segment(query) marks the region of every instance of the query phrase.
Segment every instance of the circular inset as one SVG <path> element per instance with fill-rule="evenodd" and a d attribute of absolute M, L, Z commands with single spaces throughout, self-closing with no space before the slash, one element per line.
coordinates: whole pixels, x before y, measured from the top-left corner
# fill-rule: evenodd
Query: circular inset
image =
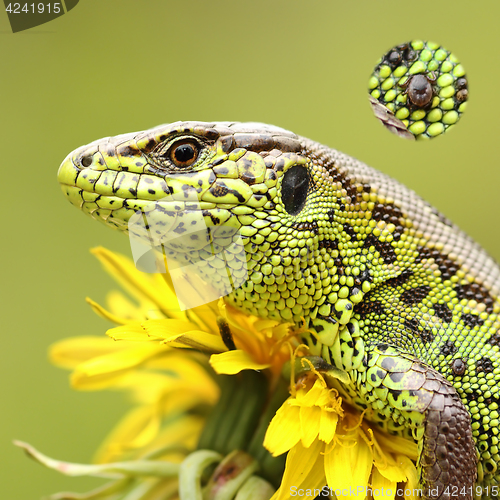
<path fill-rule="evenodd" d="M 435 43 L 416 40 L 393 47 L 379 60 L 369 81 L 369 98 L 374 114 L 387 129 L 399 136 L 409 139 L 429 139 L 443 134 L 458 122 L 467 105 L 468 93 L 468 82 L 463 67 L 452 53 Z"/>

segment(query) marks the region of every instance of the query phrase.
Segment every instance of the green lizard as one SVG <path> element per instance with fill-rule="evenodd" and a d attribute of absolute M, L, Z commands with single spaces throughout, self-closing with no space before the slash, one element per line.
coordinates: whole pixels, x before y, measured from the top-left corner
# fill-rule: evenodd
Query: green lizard
<path fill-rule="evenodd" d="M 303 336 L 312 354 L 347 372 L 350 383 L 338 387 L 343 397 L 366 412 L 366 417 L 391 433 L 417 440 L 419 447 L 419 474 L 425 498 L 497 498 L 496 488 L 500 480 L 498 438 L 499 429 L 500 325 L 500 268 L 481 247 L 415 193 L 389 177 L 348 156 L 280 128 L 262 124 L 178 122 L 141 132 L 100 140 L 71 152 L 59 168 L 59 180 L 69 201 L 102 223 L 126 232 L 130 218 L 138 211 L 147 211 L 151 204 L 159 209 L 155 229 L 163 225 L 180 229 L 195 209 L 208 228 L 227 227 L 236 229 L 245 247 L 248 279 L 225 300 L 250 314 L 301 323 L 304 319 L 312 332 Z M 188 262 L 202 261 L 207 273 L 225 273 L 211 264 L 208 252 L 196 245 L 176 250 Z M 197 192 L 197 209 L 189 208 L 192 198 L 182 202 L 187 193 Z"/>

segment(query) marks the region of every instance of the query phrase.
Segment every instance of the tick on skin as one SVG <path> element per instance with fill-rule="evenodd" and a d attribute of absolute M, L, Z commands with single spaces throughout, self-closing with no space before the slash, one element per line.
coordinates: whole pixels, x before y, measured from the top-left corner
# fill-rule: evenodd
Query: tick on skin
<path fill-rule="evenodd" d="M 418 108 L 424 108 L 430 104 L 435 94 L 435 91 L 432 84 L 436 82 L 437 78 L 432 72 L 429 76 L 422 74 L 416 74 L 409 77 L 406 82 L 400 85 L 404 90 L 403 95 L 407 95 L 409 100 L 412 105 Z"/>

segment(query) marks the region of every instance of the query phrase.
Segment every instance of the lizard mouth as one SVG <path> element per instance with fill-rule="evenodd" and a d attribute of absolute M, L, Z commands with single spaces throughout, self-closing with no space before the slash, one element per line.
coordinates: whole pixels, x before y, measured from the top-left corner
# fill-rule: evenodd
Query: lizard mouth
<path fill-rule="evenodd" d="M 136 166 L 141 168 L 143 172 L 133 172 L 121 169 L 112 169 L 100 159 L 100 155 L 92 152 L 92 144 L 79 149 L 69 155 L 59 167 L 58 178 L 62 190 L 69 201 L 78 208 L 100 222 L 126 232 L 134 214 L 141 213 L 146 215 L 152 233 L 159 243 L 162 236 L 173 231 L 180 234 L 189 228 L 195 233 L 208 227 L 221 225 L 236 228 L 241 226 L 236 217 L 232 216 L 231 209 L 240 202 L 219 184 L 212 188 L 218 179 L 210 169 L 179 174 L 160 175 L 156 172 L 148 174 L 149 164 L 136 162 Z"/>
<path fill-rule="evenodd" d="M 228 294 L 243 284 L 248 276 L 246 252 L 239 231 L 241 224 L 226 204 L 224 209 L 214 203 L 201 200 L 200 188 L 210 171 L 170 176 L 166 179 L 147 174 L 122 175 L 120 181 L 120 171 L 102 170 L 86 167 L 82 169 L 74 159 L 82 156 L 78 151 L 65 159 L 59 168 L 58 177 L 62 190 L 71 203 L 95 219 L 128 234 L 133 257 L 138 270 L 149 272 L 169 272 L 180 299 L 181 308 L 189 308 L 211 301 Z M 150 185 L 147 194 L 141 191 L 141 184 Z M 126 180 L 131 181 L 124 186 Z"/>

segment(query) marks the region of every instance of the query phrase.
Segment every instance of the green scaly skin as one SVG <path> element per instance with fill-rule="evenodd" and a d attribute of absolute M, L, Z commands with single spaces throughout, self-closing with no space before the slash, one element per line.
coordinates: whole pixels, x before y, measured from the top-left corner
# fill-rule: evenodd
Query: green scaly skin
<path fill-rule="evenodd" d="M 447 132 L 458 122 L 467 105 L 468 93 L 468 84 L 464 69 L 454 55 L 436 43 L 414 40 L 391 49 L 379 60 L 369 81 L 369 96 L 374 113 L 391 132 L 408 139 L 429 139 Z M 431 83 L 433 89 L 432 98 L 428 105 L 420 107 L 411 103 L 405 83 L 414 75 L 424 75 L 435 81 Z"/>
<path fill-rule="evenodd" d="M 311 352 L 346 372 L 351 382 L 338 387 L 344 397 L 359 408 L 367 409 L 366 417 L 391 433 L 418 441 L 420 481 L 425 498 L 497 498 L 487 489 L 500 481 L 498 439 L 500 313 L 500 269 L 481 247 L 412 191 L 387 176 L 346 155 L 279 128 L 260 124 L 179 122 L 143 132 L 100 140 L 70 153 L 59 169 L 59 180 L 68 199 L 87 214 L 109 226 L 127 232 L 127 222 L 135 212 L 156 205 L 159 214 L 151 225 L 152 231 L 167 226 L 176 230 L 192 220 L 192 212 L 200 209 L 207 228 L 224 225 L 238 230 L 244 242 L 249 279 L 226 300 L 244 311 L 260 316 L 301 323 L 304 318 L 312 333 L 303 336 Z M 201 148 L 197 160 L 189 167 L 176 167 L 169 154 L 187 137 Z M 212 265 L 207 250 L 195 246 L 176 252 L 183 263 L 202 261 L 206 275 L 226 272 Z M 192 200 L 182 201 L 187 190 L 197 190 L 198 208 L 189 207 Z"/>

